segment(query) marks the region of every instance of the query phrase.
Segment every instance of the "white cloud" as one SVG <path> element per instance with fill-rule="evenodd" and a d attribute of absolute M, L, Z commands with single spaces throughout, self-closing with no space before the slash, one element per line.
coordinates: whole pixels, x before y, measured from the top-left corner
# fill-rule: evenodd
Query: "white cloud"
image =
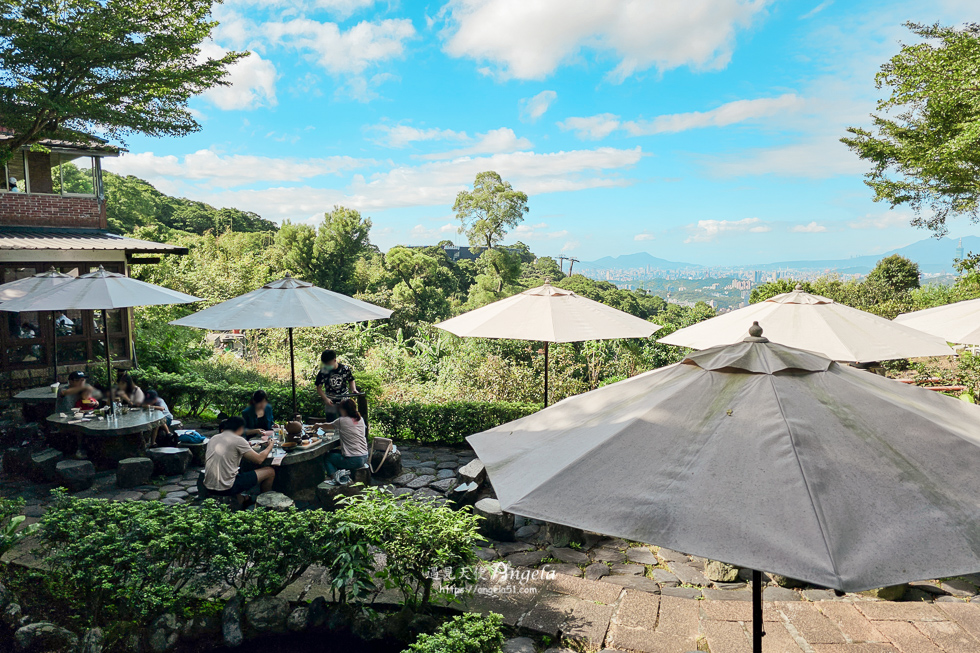
<path fill-rule="evenodd" d="M 799 15 L 799 19 L 806 20 L 811 18 L 820 12 L 832 5 L 834 0 L 824 0 L 824 1 L 815 6 L 811 9 L 805 13 L 800 16 Z"/>
<path fill-rule="evenodd" d="M 849 222 L 848 226 L 853 229 L 875 229 L 882 230 L 897 227 L 906 227 L 910 226 L 912 219 L 911 215 L 905 213 L 893 211 L 887 211 L 876 214 L 868 214 L 859 219 Z"/>
<path fill-rule="evenodd" d="M 533 146 L 527 138 L 519 137 L 509 128 L 501 128 L 481 134 L 477 134 L 476 139 L 468 146 L 450 151 L 425 155 L 421 159 L 433 160 L 457 158 L 480 154 L 492 154 L 528 150 Z"/>
<path fill-rule="evenodd" d="M 524 98 L 520 100 L 519 105 L 521 120 L 533 122 L 542 116 L 550 107 L 557 97 L 557 92 L 550 90 L 545 90 L 529 98 Z"/>
<path fill-rule="evenodd" d="M 527 224 L 522 224 L 513 229 L 510 234 L 514 239 L 524 241 L 530 241 L 551 240 L 565 238 L 569 236 L 568 230 L 550 230 L 548 223 L 538 223 L 533 225 Z"/>
<path fill-rule="evenodd" d="M 642 232 L 634 236 L 634 241 L 650 241 L 655 240 L 655 235 L 648 232 Z"/>
<path fill-rule="evenodd" d="M 614 131 L 621 130 L 632 136 L 641 136 L 665 133 L 674 133 L 700 128 L 719 127 L 797 112 L 805 106 L 805 101 L 795 94 L 789 93 L 773 98 L 765 98 L 731 101 L 708 111 L 667 114 L 644 120 L 621 121 L 618 115 L 607 113 L 586 117 L 571 117 L 557 124 L 564 131 L 575 131 L 578 138 L 585 140 L 596 140 L 604 138 Z"/>
<path fill-rule="evenodd" d="M 359 11 L 373 6 L 377 0 L 225 0 L 225 5 L 232 8 L 258 8 L 283 12 L 293 13 L 301 11 L 322 10 L 340 18 L 345 18 Z"/>
<path fill-rule="evenodd" d="M 799 110 L 805 105 L 804 100 L 791 92 L 774 98 L 765 98 L 732 101 L 705 112 L 693 112 L 662 115 L 649 120 L 640 120 L 623 123 L 622 128 L 634 136 L 664 133 L 675 133 L 693 129 L 711 127 L 721 127 Z"/>
<path fill-rule="evenodd" d="M 267 182 L 298 181 L 329 175 L 370 165 L 373 161 L 343 156 L 313 159 L 276 158 L 250 155 L 226 155 L 210 150 L 201 150 L 184 156 L 182 161 L 174 155 L 158 156 L 150 152 L 123 155 L 116 159 L 106 160 L 105 168 L 115 173 L 140 177 L 154 184 L 167 183 L 173 184 L 183 181 L 206 181 L 208 186 L 227 188 L 253 183 Z"/>
<path fill-rule="evenodd" d="M 403 165 L 366 177 L 356 174 L 345 190 L 309 187 L 282 187 L 251 190 L 229 190 L 206 194 L 200 199 L 222 206 L 234 206 L 253 211 L 271 219 L 294 218 L 324 211 L 336 203 L 363 211 L 378 210 L 401 207 L 451 205 L 459 191 L 470 188 L 477 173 L 494 169 L 520 190 L 532 195 L 551 192 L 566 192 L 594 188 L 622 187 L 634 182 L 620 173 L 635 165 L 644 156 L 641 149 L 602 148 L 548 153 L 518 152 L 428 162 L 417 165 Z"/>
<path fill-rule="evenodd" d="M 791 232 L 798 233 L 822 233 L 828 231 L 827 227 L 814 221 L 809 222 L 811 223 L 794 225 L 790 230 Z"/>
<path fill-rule="evenodd" d="M 554 72 L 560 65 L 573 61 L 586 49 L 601 55 L 612 55 L 618 62 L 610 77 L 619 81 L 653 66 L 661 72 L 686 65 L 698 70 L 716 70 L 726 67 L 734 48 L 736 31 L 749 26 L 768 4 L 768 0 L 663 0 L 659 2 L 644 2 L 635 0 L 480 0 L 451 0 L 440 13 L 446 19 L 444 50 L 453 57 L 467 57 L 486 64 L 486 71 L 501 78 L 541 79 Z"/>
<path fill-rule="evenodd" d="M 572 240 L 574 241 L 568 241 L 564 243 L 561 249 L 562 253 L 567 253 L 572 252 L 580 246 L 580 242 Z"/>
<path fill-rule="evenodd" d="M 418 224 L 410 230 L 410 236 L 416 239 L 427 240 L 443 240 L 448 235 L 458 233 L 458 225 L 452 223 L 448 223 L 436 228 L 428 228 L 421 224 Z"/>
<path fill-rule="evenodd" d="M 272 44 L 285 46 L 308 52 L 317 63 L 332 74 L 360 75 L 371 65 L 400 57 L 404 52 L 405 42 L 417 34 L 410 19 L 387 19 L 375 22 L 363 21 L 346 30 L 341 30 L 337 23 L 321 22 L 306 18 L 297 18 L 283 22 L 269 22 L 261 25 L 261 32 Z"/>
<path fill-rule="evenodd" d="M 696 225 L 688 225 L 687 229 L 692 234 L 683 242 L 687 243 L 710 241 L 722 234 L 743 232 L 756 233 L 762 233 L 770 231 L 771 227 L 763 222 L 760 218 L 755 217 L 732 221 L 728 220 L 699 220 Z"/>
<path fill-rule="evenodd" d="M 557 124 L 563 131 L 575 131 L 577 137 L 583 140 L 598 140 L 604 138 L 620 127 L 619 116 L 609 113 L 604 113 L 589 117 L 571 117 Z"/>
<path fill-rule="evenodd" d="M 252 51 L 249 56 L 239 60 L 230 66 L 225 81 L 229 82 L 229 86 L 216 86 L 206 91 L 203 95 L 210 103 L 222 110 L 248 110 L 263 106 L 273 106 L 277 104 L 276 89 L 277 71 L 272 63 Z M 208 58 L 219 59 L 229 51 L 211 42 L 202 43 L 199 59 L 203 60 Z"/>
<path fill-rule="evenodd" d="M 867 172 L 867 165 L 840 142 L 840 133 L 816 136 L 796 143 L 768 148 L 751 149 L 722 157 L 705 159 L 710 170 L 720 176 L 733 177 L 772 174 L 778 176 L 806 178 L 826 178 L 838 175 L 859 174 Z"/>
<path fill-rule="evenodd" d="M 380 144 L 395 148 L 402 148 L 417 142 L 450 140 L 457 141 L 465 141 L 469 139 L 466 133 L 448 129 L 430 128 L 418 128 L 407 125 L 382 125 L 369 126 L 367 130 L 380 132 L 381 136 L 374 141 Z"/>

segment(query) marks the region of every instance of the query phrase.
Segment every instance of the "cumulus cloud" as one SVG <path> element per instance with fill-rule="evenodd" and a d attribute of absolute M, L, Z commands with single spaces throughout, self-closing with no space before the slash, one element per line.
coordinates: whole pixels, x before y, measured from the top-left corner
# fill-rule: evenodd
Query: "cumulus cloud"
<path fill-rule="evenodd" d="M 254 211 L 269 218 L 294 218 L 324 211 L 336 203 L 363 211 L 403 207 L 451 205 L 459 191 L 470 188 L 477 173 L 487 170 L 495 170 L 516 187 L 530 195 L 552 192 L 566 192 L 594 188 L 620 187 L 630 185 L 634 181 L 620 174 L 639 162 L 643 155 L 642 149 L 602 148 L 550 153 L 518 152 L 426 162 L 415 165 L 402 165 L 368 176 L 356 174 L 345 189 L 330 189 L 307 186 L 232 190 L 198 193 L 202 200 L 223 206 L 234 206 Z"/>
<path fill-rule="evenodd" d="M 180 181 L 206 181 L 209 186 L 227 188 L 259 182 L 295 182 L 338 173 L 370 165 L 373 161 L 344 156 L 310 159 L 282 158 L 234 154 L 228 155 L 208 149 L 185 155 L 182 160 L 174 155 L 158 156 L 151 152 L 124 154 L 118 158 L 105 161 L 105 168 L 115 173 L 140 177 L 154 184 L 167 184 L 169 188 Z"/>
<path fill-rule="evenodd" d="M 550 90 L 545 90 L 529 98 L 524 98 L 520 100 L 519 105 L 521 119 L 525 121 L 533 122 L 542 116 L 550 107 L 557 97 L 557 92 Z"/>
<path fill-rule="evenodd" d="M 822 233 L 828 231 L 827 227 L 814 221 L 809 222 L 811 223 L 795 225 L 789 231 L 796 233 Z"/>
<path fill-rule="evenodd" d="M 683 242 L 687 243 L 711 241 L 722 234 L 743 232 L 756 233 L 770 232 L 771 228 L 758 217 L 736 220 L 699 220 L 696 225 L 688 225 L 689 237 Z"/>
<path fill-rule="evenodd" d="M 458 225 L 451 223 L 447 223 L 435 228 L 429 228 L 419 223 L 411 229 L 409 233 L 412 238 L 427 241 L 446 239 L 447 235 L 458 233 Z"/>
<path fill-rule="evenodd" d="M 650 241 L 655 240 L 655 235 L 648 232 L 642 232 L 634 236 L 634 241 Z"/>
<path fill-rule="evenodd" d="M 510 233 L 515 239 L 523 241 L 530 241 L 551 240 L 565 238 L 569 236 L 568 230 L 552 230 L 547 223 L 542 223 L 532 224 L 534 225 L 524 224 L 519 225 Z"/>
<path fill-rule="evenodd" d="M 583 140 L 598 140 L 604 138 L 620 127 L 619 116 L 609 113 L 604 113 L 589 117 L 571 117 L 556 124 L 564 131 L 574 131 L 577 137 Z"/>
<path fill-rule="evenodd" d="M 371 65 L 400 57 L 404 53 L 405 41 L 415 36 L 416 32 L 410 19 L 387 19 L 379 21 L 363 21 L 346 30 L 341 30 L 336 23 L 316 21 L 308 18 L 297 18 L 283 22 L 269 22 L 261 25 L 262 34 L 273 44 L 280 45 L 308 53 L 319 65 L 332 74 L 361 74 Z"/>
<path fill-rule="evenodd" d="M 273 106 L 277 104 L 276 89 L 277 71 L 272 63 L 252 51 L 249 56 L 239 60 L 228 68 L 228 74 L 225 79 L 230 85 L 212 87 L 203 94 L 204 98 L 219 109 L 226 110 L 248 110 L 263 106 Z M 210 42 L 202 44 L 199 59 L 219 59 L 229 51 Z"/>
<path fill-rule="evenodd" d="M 402 148 L 417 142 L 450 140 L 457 141 L 465 141 L 469 139 L 466 133 L 448 129 L 430 128 L 419 128 L 408 125 L 374 125 L 366 128 L 370 131 L 379 132 L 380 136 L 373 140 L 379 144 L 395 148 Z"/>
<path fill-rule="evenodd" d="M 896 227 L 906 227 L 910 226 L 912 218 L 909 214 L 892 211 L 887 211 L 882 213 L 872 214 L 867 214 L 861 218 L 849 222 L 848 226 L 854 229 L 876 229 L 881 230 Z"/>
<path fill-rule="evenodd" d="M 446 20 L 444 49 L 451 56 L 469 58 L 485 64 L 486 72 L 504 79 L 541 79 L 551 74 L 562 64 L 574 61 L 585 50 L 614 58 L 618 63 L 608 76 L 615 81 L 622 81 L 636 72 L 654 68 L 664 72 L 684 65 L 699 70 L 717 70 L 725 67 L 730 60 L 738 29 L 748 27 L 765 8 L 769 0 L 666 0 L 659 2 L 639 2 L 635 0 L 539 0 L 452 0 L 440 13 Z"/>
<path fill-rule="evenodd" d="M 421 159 L 433 160 L 457 158 L 480 154 L 492 154 L 531 149 L 532 145 L 528 138 L 518 137 L 510 128 L 501 128 L 477 135 L 470 145 L 450 151 L 425 155 Z"/>
<path fill-rule="evenodd" d="M 765 98 L 731 101 L 711 110 L 661 115 L 650 119 L 622 121 L 618 115 L 607 113 L 586 117 L 571 117 L 557 124 L 562 130 L 575 132 L 577 137 L 584 140 L 596 140 L 604 138 L 614 131 L 621 130 L 632 136 L 640 136 L 680 132 L 698 128 L 722 127 L 797 111 L 805 106 L 805 100 L 792 93 L 772 98 Z"/>

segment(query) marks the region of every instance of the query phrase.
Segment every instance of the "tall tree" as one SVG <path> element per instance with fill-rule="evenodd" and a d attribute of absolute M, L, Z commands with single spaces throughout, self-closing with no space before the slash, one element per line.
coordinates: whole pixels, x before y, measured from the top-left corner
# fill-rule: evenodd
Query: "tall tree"
<path fill-rule="evenodd" d="M 969 24 L 960 29 L 931 25 L 907 23 L 907 27 L 924 42 L 904 46 L 876 75 L 877 89 L 887 88 L 891 94 L 877 103 L 879 114 L 872 114 L 874 131 L 856 127 L 847 128 L 853 136 L 840 139 L 863 159 L 873 164 L 864 181 L 875 191 L 875 201 L 887 201 L 894 207 L 907 204 L 916 212 L 912 225 L 927 227 L 941 236 L 947 232 L 946 219 L 965 215 L 975 222 L 980 218 L 980 119 L 980 24 Z"/>
<path fill-rule="evenodd" d="M 896 292 L 908 291 L 920 287 L 920 269 L 918 264 L 909 259 L 898 254 L 894 254 L 880 260 L 869 274 L 867 280 L 873 282 L 879 282 L 891 288 Z"/>
<path fill-rule="evenodd" d="M 314 244 L 313 256 L 317 283 L 327 289 L 346 294 L 353 294 L 357 291 L 355 277 L 357 260 L 370 251 L 369 231 L 372 225 L 370 218 L 363 218 L 358 211 L 337 205 L 332 211 L 325 213 L 323 222 L 319 227 Z"/>
<path fill-rule="evenodd" d="M 226 84 L 227 67 L 249 53 L 229 52 L 218 59 L 202 57 L 199 45 L 208 39 L 217 23 L 209 19 L 214 0 L 4 0 L 0 5 L 0 124 L 15 134 L 0 145 L 0 161 L 18 148 L 48 138 L 86 141 L 100 136 L 121 141 L 127 132 L 161 136 L 179 136 L 201 129 L 186 105 L 189 98 L 215 86 Z"/>
<path fill-rule="evenodd" d="M 528 198 L 525 193 L 514 190 L 509 182 L 503 181 L 500 175 L 492 170 L 477 174 L 472 191 L 462 191 L 458 194 L 453 209 L 461 225 L 459 233 L 465 233 L 471 245 L 492 248 L 502 240 L 508 228 L 513 228 L 522 222 L 528 210 L 527 204 Z"/>

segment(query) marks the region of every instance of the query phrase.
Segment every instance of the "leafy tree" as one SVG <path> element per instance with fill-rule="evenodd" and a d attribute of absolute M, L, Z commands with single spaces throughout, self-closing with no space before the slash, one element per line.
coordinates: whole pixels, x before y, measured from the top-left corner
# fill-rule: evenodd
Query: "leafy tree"
<path fill-rule="evenodd" d="M 868 275 L 867 280 L 871 282 L 880 282 L 898 292 L 907 291 L 920 287 L 920 272 L 918 264 L 905 257 L 897 254 L 881 259 L 876 266 Z"/>
<path fill-rule="evenodd" d="M 519 254 L 506 248 L 486 249 L 475 262 L 478 272 L 469 291 L 468 305 L 475 308 L 492 302 L 524 290 L 516 284 L 521 272 L 521 262 Z"/>
<path fill-rule="evenodd" d="M 201 129 L 186 105 L 191 97 L 218 85 L 226 85 L 227 67 L 248 53 L 230 52 L 218 59 L 201 56 L 200 44 L 208 39 L 216 23 L 209 18 L 214 0 L 6 0 L 0 7 L 0 117 L 16 136 L 0 145 L 0 161 L 19 148 L 46 138 L 88 141 L 98 134 L 119 140 L 127 132 L 159 136 L 179 136 Z"/>
<path fill-rule="evenodd" d="M 415 321 L 422 320 L 435 323 L 449 314 L 449 306 L 442 285 L 453 285 L 454 280 L 449 272 L 441 268 L 437 259 L 416 249 L 401 247 L 393 247 L 385 257 L 386 267 L 400 280 L 393 288 L 394 298 L 399 306 L 408 308 Z"/>
<path fill-rule="evenodd" d="M 294 224 L 287 220 L 280 227 L 275 239 L 275 243 L 279 258 L 284 269 L 296 277 L 311 282 L 316 281 L 316 271 L 313 266 L 314 258 L 314 245 L 317 235 L 316 231 L 313 227 L 303 224 Z"/>
<path fill-rule="evenodd" d="M 324 222 L 319 227 L 313 248 L 314 272 L 317 284 L 327 289 L 346 294 L 352 294 L 356 291 L 355 276 L 357 260 L 370 250 L 369 232 L 372 225 L 370 218 L 362 218 L 358 211 L 339 206 L 324 214 Z"/>
<path fill-rule="evenodd" d="M 474 182 L 473 191 L 461 191 L 457 196 L 453 209 L 461 225 L 460 232 L 466 234 L 471 245 L 492 248 L 502 240 L 508 228 L 513 228 L 522 222 L 528 210 L 527 204 L 528 198 L 525 193 L 513 190 L 511 184 L 502 180 L 498 173 L 491 171 L 478 173 Z"/>
<path fill-rule="evenodd" d="M 879 114 L 873 115 L 874 131 L 856 127 L 847 129 L 853 136 L 841 139 L 859 156 L 873 165 L 865 183 L 875 191 L 875 201 L 887 201 L 894 207 L 907 204 L 916 212 L 912 225 L 927 227 L 940 235 L 947 233 L 946 220 L 964 214 L 976 222 L 980 217 L 980 179 L 977 174 L 980 156 L 980 24 L 969 24 L 961 28 L 906 23 L 907 27 L 924 42 L 903 46 L 900 52 L 882 67 L 876 78 L 877 89 L 888 88 L 890 95 L 877 103 Z"/>

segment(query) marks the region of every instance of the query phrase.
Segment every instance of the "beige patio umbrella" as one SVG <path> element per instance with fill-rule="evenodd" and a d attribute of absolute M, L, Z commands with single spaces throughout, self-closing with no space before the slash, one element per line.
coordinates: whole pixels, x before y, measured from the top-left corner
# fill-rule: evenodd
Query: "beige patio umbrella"
<path fill-rule="evenodd" d="M 225 301 L 170 323 L 176 325 L 215 330 L 286 328 L 288 332 L 292 385 L 293 413 L 297 412 L 296 384 L 293 339 L 293 328 L 336 325 L 389 318 L 392 311 L 342 294 L 317 287 L 310 283 L 292 277 L 287 273 L 284 278 L 267 284 L 253 291 Z"/>
<path fill-rule="evenodd" d="M 944 339 L 836 302 L 828 298 L 804 292 L 798 284 L 795 290 L 676 331 L 660 339 L 661 343 L 686 347 L 699 350 L 741 341 L 747 334 L 745 325 L 758 321 L 772 342 L 819 353 L 835 361 L 864 362 L 931 356 L 946 356 L 954 353 Z"/>
<path fill-rule="evenodd" d="M 59 272 L 52 266 L 48 271 L 0 285 L 0 303 L 32 295 L 44 293 L 74 279 L 73 276 Z M 57 332 L 56 314 L 52 310 L 52 355 L 54 371 L 54 383 L 58 381 L 57 371 L 58 367 Z"/>
<path fill-rule="evenodd" d="M 576 294 L 572 291 L 554 287 L 548 283 L 434 325 L 459 337 L 475 337 L 543 342 L 545 359 L 544 406 L 548 406 L 548 352 L 550 343 L 560 343 L 627 338 L 646 338 L 662 327 L 661 326 Z"/>
<path fill-rule="evenodd" d="M 20 312 L 28 311 L 79 310 L 101 310 L 107 365 L 107 385 L 113 384 L 109 336 L 106 318 L 106 310 L 142 306 L 179 304 L 197 302 L 199 298 L 163 287 L 151 284 L 116 273 L 108 272 L 100 265 L 97 271 L 82 275 L 44 292 L 37 292 L 15 299 L 0 303 L 0 311 Z"/>
<path fill-rule="evenodd" d="M 763 570 L 849 593 L 923 579 L 954 577 L 980 570 L 980 488 L 975 479 L 980 464 L 980 407 L 839 364 L 816 354 L 768 342 L 756 324 L 746 341 L 694 353 L 683 361 L 563 401 L 547 409 L 466 438 L 485 465 L 502 509 L 514 514 L 660 546 L 754 570 Z M 762 617 L 760 572 L 753 572 L 754 651 L 761 653 Z"/>
<path fill-rule="evenodd" d="M 899 315 L 894 322 L 941 338 L 949 342 L 963 344 L 980 345 L 980 299 L 973 299 Z"/>

